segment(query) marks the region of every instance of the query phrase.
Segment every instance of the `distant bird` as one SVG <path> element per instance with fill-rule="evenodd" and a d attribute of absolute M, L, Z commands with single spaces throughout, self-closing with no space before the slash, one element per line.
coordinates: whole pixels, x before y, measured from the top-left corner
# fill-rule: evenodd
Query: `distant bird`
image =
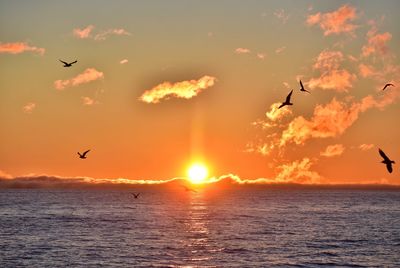
<path fill-rule="evenodd" d="M 185 192 L 193 192 L 197 193 L 197 191 L 184 185 L 180 185 L 187 191 Z"/>
<path fill-rule="evenodd" d="M 293 89 L 288 95 L 286 98 L 286 100 L 277 108 L 279 109 L 287 105 L 293 105 L 293 103 L 290 103 L 290 99 L 293 92 Z"/>
<path fill-rule="evenodd" d="M 134 194 L 136 193 L 131 193 L 132 197 L 133 195 L 136 200 L 139 196 L 140 194 L 141 193 Z"/>
<path fill-rule="evenodd" d="M 82 154 L 79 152 L 77 152 L 79 156 L 79 158 L 84 159 L 88 158 L 86 157 L 87 153 L 91 150 L 88 150 L 82 153 Z"/>
<path fill-rule="evenodd" d="M 382 90 L 382 91 L 386 89 L 386 88 L 390 86 L 394 86 L 394 84 L 390 83 L 389 83 L 385 84 L 385 85 Z"/>
<path fill-rule="evenodd" d="M 301 91 L 305 92 L 310 93 L 309 91 L 305 89 L 301 80 L 300 81 L 300 87 L 301 85 L 300 91 Z"/>
<path fill-rule="evenodd" d="M 380 163 L 384 163 L 385 164 L 387 169 L 390 172 L 388 173 L 392 173 L 393 169 L 392 170 L 392 165 L 393 163 L 394 165 L 395 161 L 390 160 L 386 155 L 381 149 L 379 149 L 379 153 L 382 157 L 384 160 Z"/>
<path fill-rule="evenodd" d="M 58 60 L 64 64 L 63 68 L 64 67 L 70 67 L 74 64 L 77 63 L 77 60 L 76 60 L 73 62 L 68 63 L 64 61 L 60 60 Z"/>

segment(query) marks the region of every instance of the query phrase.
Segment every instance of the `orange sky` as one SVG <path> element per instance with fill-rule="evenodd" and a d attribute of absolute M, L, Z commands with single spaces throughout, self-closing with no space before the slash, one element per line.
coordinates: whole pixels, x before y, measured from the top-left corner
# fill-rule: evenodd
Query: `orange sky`
<path fill-rule="evenodd" d="M 381 183 L 400 184 L 399 172 L 396 163 L 392 175 L 387 172 L 377 149 L 382 148 L 391 159 L 400 161 L 400 128 L 398 124 L 400 83 L 398 1 L 294 1 L 202 1 L 195 3 L 176 1 L 122 2 L 117 6 L 107 1 L 69 1 L 65 3 L 46 1 L 25 2 L 5 1 L 0 2 L 0 121 L 0 177 L 46 174 L 50 176 L 165 180 L 186 175 L 187 167 L 194 161 L 203 162 L 210 168 L 210 176 L 217 178 L 231 173 L 244 180 L 263 178 L 268 181 L 311 183 Z M 293 88 L 293 106 L 276 109 Z M 79 159 L 76 152 L 91 149 L 86 160 Z M 79 62 L 65 69 L 59 60 Z M 311 93 L 299 92 L 299 78 Z M 382 86 L 390 82 L 396 86 L 382 90 Z"/>

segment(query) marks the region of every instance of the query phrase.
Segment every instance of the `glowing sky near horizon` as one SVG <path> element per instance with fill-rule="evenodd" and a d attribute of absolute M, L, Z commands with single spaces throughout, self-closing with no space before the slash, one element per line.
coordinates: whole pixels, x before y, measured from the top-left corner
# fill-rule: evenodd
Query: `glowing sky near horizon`
<path fill-rule="evenodd" d="M 10 177 L 31 174 L 44 174 L 66 177 L 82 176 L 96 178 L 163 179 L 185 176 L 187 166 L 194 162 L 205 163 L 213 177 L 235 174 L 244 179 L 267 178 L 272 181 L 289 181 L 305 183 L 385 183 L 400 184 L 400 128 L 398 121 L 400 106 L 400 34 L 399 1 L 169 1 L 0 1 L 0 176 Z M 398 161 L 392 174 L 387 173 L 377 149 L 382 148 L 392 160 Z M 288 108 L 276 109 L 292 88 L 294 105 Z M 91 149 L 86 160 L 78 159 L 76 152 Z M 298 82 L 300 78 L 311 94 L 300 92 Z M 65 69 L 59 60 L 79 62 Z M 382 86 L 391 81 L 395 86 L 382 91 Z"/>

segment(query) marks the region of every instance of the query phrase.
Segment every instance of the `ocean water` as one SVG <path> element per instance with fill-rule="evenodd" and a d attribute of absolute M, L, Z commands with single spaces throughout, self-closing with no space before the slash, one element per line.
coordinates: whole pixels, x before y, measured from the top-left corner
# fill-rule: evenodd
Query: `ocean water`
<path fill-rule="evenodd" d="M 197 267 L 315 267 L 328 266 L 351 267 L 400 267 L 400 191 L 289 189 L 275 189 L 242 187 L 220 190 L 205 189 L 195 193 L 182 190 L 152 187 L 148 189 L 140 189 L 141 195 L 135 200 L 128 190 L 63 190 L 23 189 L 0 190 L 0 267 Z"/>

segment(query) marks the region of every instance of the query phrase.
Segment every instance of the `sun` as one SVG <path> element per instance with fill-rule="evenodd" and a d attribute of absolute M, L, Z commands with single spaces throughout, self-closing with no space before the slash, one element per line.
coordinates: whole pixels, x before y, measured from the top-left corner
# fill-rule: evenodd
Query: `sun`
<path fill-rule="evenodd" d="M 199 163 L 195 163 L 190 166 L 187 172 L 187 174 L 191 183 L 196 184 L 200 184 L 204 182 L 208 175 L 208 170 L 206 166 L 202 164 Z"/>

